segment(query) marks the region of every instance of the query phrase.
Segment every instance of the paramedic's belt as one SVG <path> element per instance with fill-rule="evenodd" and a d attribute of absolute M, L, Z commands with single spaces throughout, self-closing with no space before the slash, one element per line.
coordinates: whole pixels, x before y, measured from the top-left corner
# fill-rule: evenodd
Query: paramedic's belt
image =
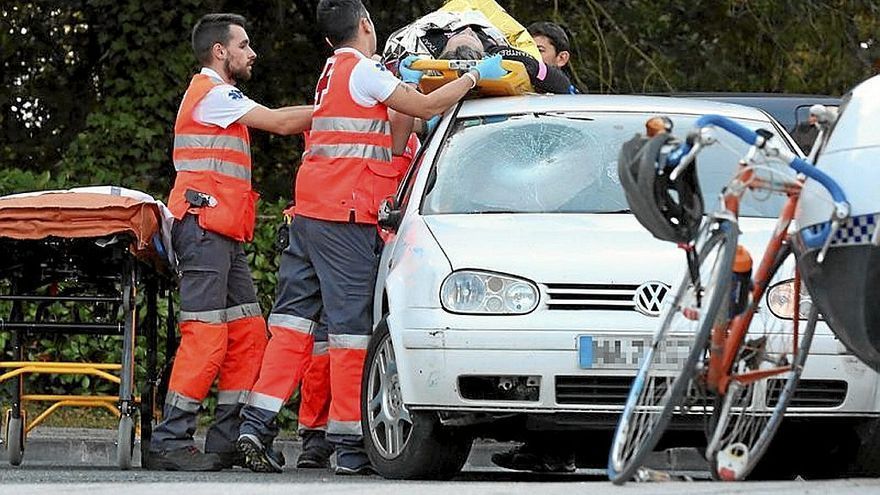
<path fill-rule="evenodd" d="M 480 60 L 443 60 L 421 59 L 413 62 L 411 68 L 425 72 L 420 83 L 420 89 L 422 93 L 427 94 L 450 82 L 458 79 L 460 73 L 471 69 L 478 64 Z M 497 79 L 479 79 L 476 89 L 479 95 L 488 96 L 511 96 L 534 92 L 527 72 L 522 62 L 507 60 L 502 60 L 501 65 L 509 73 Z"/>

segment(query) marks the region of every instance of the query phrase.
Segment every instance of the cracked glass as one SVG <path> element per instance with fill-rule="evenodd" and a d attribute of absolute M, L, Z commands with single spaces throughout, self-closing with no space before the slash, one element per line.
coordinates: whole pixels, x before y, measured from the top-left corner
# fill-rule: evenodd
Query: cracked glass
<path fill-rule="evenodd" d="M 422 214 L 522 213 L 627 213 L 628 207 L 617 173 L 617 160 L 621 145 L 635 134 L 644 132 L 645 122 L 656 114 L 637 112 L 559 112 L 462 118 L 458 120 L 439 154 L 423 204 Z M 747 152 L 747 146 L 736 138 L 721 131 L 716 131 L 717 144 L 705 149 L 697 158 L 699 179 L 708 211 L 718 208 L 719 192 L 735 175 L 738 160 Z M 776 217 L 784 202 L 784 196 L 774 195 L 743 201 L 740 216 Z M 692 128 L 698 115 L 668 115 L 676 126 L 672 134 L 683 135 Z M 772 128 L 771 122 L 741 120 L 737 121 L 750 129 Z M 772 145 L 791 149 L 775 135 L 771 141 Z"/>

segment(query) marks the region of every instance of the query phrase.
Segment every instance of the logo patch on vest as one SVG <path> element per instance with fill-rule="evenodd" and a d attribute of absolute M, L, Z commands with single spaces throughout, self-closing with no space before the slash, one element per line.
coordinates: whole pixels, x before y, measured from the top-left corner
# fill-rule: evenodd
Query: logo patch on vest
<path fill-rule="evenodd" d="M 235 89 L 228 91 L 228 98 L 232 100 L 240 100 L 244 98 L 244 97 L 243 93 L 239 90 Z"/>

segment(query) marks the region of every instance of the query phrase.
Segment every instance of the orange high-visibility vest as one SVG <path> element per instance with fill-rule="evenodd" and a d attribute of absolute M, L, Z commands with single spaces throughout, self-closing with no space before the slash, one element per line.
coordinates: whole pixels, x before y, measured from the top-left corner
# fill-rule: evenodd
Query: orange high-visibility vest
<path fill-rule="evenodd" d="M 328 59 L 316 89 L 315 103 L 308 147 L 297 175 L 295 191 L 296 215 L 331 221 L 352 221 L 358 223 L 376 224 L 379 203 L 389 189 L 394 190 L 400 174 L 392 164 L 392 139 L 387 107 L 381 103 L 369 108 L 357 104 L 350 95 L 349 82 L 352 71 L 360 59 L 357 54 L 342 51 Z"/>
<path fill-rule="evenodd" d="M 251 189 L 251 161 L 248 129 L 245 125 L 235 122 L 225 129 L 218 126 L 196 122 L 193 114 L 196 107 L 213 87 L 224 83 L 198 73 L 193 78 L 181 104 L 176 121 L 173 159 L 176 172 L 175 183 L 168 200 L 168 206 L 175 218 L 180 219 L 189 211 L 197 214 L 202 228 L 242 241 L 252 241 L 255 222 L 255 206 L 259 195 Z M 185 197 L 186 190 L 193 190 L 210 196 L 217 204 L 193 209 Z"/>

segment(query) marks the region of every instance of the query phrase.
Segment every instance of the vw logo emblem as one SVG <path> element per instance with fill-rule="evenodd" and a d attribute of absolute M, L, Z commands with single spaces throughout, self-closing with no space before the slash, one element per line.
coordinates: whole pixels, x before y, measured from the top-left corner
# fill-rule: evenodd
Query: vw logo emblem
<path fill-rule="evenodd" d="M 633 299 L 636 311 L 645 315 L 655 317 L 660 315 L 662 301 L 668 293 L 671 287 L 663 282 L 655 281 L 650 281 L 644 283 L 637 288 Z"/>

